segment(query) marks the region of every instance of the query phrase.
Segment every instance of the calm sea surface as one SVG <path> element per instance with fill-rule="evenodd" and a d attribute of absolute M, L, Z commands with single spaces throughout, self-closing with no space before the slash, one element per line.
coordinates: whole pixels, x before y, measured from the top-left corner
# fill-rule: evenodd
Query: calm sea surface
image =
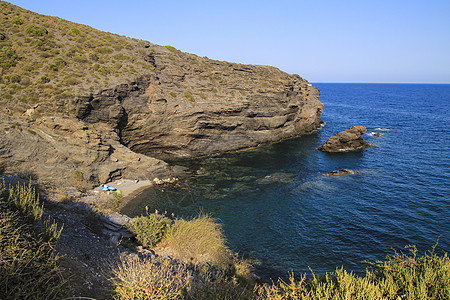
<path fill-rule="evenodd" d="M 199 170 L 205 175 L 192 178 L 177 186 L 147 190 L 123 211 L 132 216 L 143 214 L 145 206 L 185 217 L 195 216 L 200 210 L 209 213 L 222 222 L 226 236 L 232 249 L 259 262 L 258 272 L 266 277 L 286 276 L 289 271 L 310 274 L 309 267 L 317 274 L 333 271 L 340 266 L 362 275 L 367 265 L 364 261 L 377 261 L 409 244 L 415 244 L 421 253 L 432 248 L 439 236 L 438 252 L 450 252 L 450 85 L 408 84 L 340 84 L 320 83 L 315 85 L 321 92 L 321 101 L 325 103 L 322 119 L 326 122 L 325 127 L 313 134 L 248 151 L 203 159 L 177 162 L 194 170 Z M 331 136 L 354 125 L 365 125 L 368 130 L 364 138 L 376 146 L 357 153 L 326 154 L 315 149 Z M 358 174 L 334 177 L 324 176 L 324 172 L 343 169 L 357 170 Z M 372 136 L 372 132 L 382 133 L 381 137 Z"/>

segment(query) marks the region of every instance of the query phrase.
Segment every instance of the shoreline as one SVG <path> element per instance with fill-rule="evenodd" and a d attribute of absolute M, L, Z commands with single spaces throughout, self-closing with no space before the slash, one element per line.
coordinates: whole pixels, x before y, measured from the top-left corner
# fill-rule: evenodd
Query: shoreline
<path fill-rule="evenodd" d="M 105 185 L 111 186 L 115 188 L 121 192 L 123 205 L 127 204 L 143 191 L 156 185 L 153 182 L 147 179 L 143 180 L 139 180 L 136 184 L 135 180 L 127 179 L 121 179 L 114 182 L 106 183 Z M 100 195 L 105 193 L 101 190 L 102 186 L 98 186 L 92 190 L 92 192 Z"/>

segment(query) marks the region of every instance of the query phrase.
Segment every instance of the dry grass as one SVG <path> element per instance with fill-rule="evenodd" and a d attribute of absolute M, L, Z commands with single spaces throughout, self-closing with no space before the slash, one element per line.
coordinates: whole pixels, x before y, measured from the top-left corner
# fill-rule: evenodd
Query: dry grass
<path fill-rule="evenodd" d="M 114 278 L 112 278 L 115 288 L 115 299 L 135 299 L 190 299 L 194 300 L 205 299 L 215 300 L 220 299 L 257 299 L 252 290 L 247 289 L 223 277 L 213 278 L 207 274 L 197 272 L 190 270 L 185 266 L 180 264 L 174 264 L 168 261 L 160 262 L 156 262 L 140 259 L 136 256 L 129 256 L 122 259 L 118 265 L 113 266 L 112 271 Z"/>
<path fill-rule="evenodd" d="M 417 257 L 417 249 L 413 246 L 409 246 L 411 254 L 397 253 L 393 256 L 388 256 L 386 261 L 375 264 L 367 272 L 365 277 L 356 276 L 340 268 L 334 273 L 308 280 L 302 275 L 299 280 L 295 280 L 292 274 L 288 283 L 280 280 L 275 284 L 259 287 L 258 295 L 264 299 L 361 299 L 399 300 L 408 299 L 450 299 L 450 261 L 447 255 L 439 256 L 434 253 L 434 249 L 421 257 Z"/>
<path fill-rule="evenodd" d="M 168 262 L 164 262 L 159 265 L 148 260 L 141 260 L 136 256 L 122 259 L 119 265 L 113 267 L 112 272 L 114 277 L 112 280 L 115 286 L 115 298 L 124 300 L 131 299 L 182 299 L 184 292 L 188 285 L 189 279 L 189 274 L 185 268 L 172 265 Z"/>
<path fill-rule="evenodd" d="M 67 296 L 69 290 L 58 266 L 58 259 L 55 255 L 53 250 L 61 231 L 56 224 L 47 220 L 42 221 L 43 209 L 32 186 L 22 186 L 6 190 L 0 182 L 0 299 L 61 299 Z"/>
<path fill-rule="evenodd" d="M 229 250 L 226 244 L 226 240 L 223 233 L 222 227 L 215 219 L 210 216 L 205 214 L 201 214 L 195 218 L 188 221 L 180 219 L 176 221 L 174 225 L 168 230 L 161 244 L 166 247 L 170 248 L 173 252 L 176 258 L 184 262 L 198 265 L 207 263 L 220 268 L 225 269 L 232 266 L 233 260 Z"/>

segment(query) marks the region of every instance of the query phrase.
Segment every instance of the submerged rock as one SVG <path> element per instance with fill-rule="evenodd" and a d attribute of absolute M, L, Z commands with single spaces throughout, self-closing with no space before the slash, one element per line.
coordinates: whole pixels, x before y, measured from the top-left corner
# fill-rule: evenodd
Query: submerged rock
<path fill-rule="evenodd" d="M 337 176 L 353 174 L 358 174 L 359 172 L 355 170 L 344 169 L 340 169 L 340 170 L 326 172 L 325 175 L 328 176 Z"/>
<path fill-rule="evenodd" d="M 295 175 L 291 173 L 286 173 L 278 172 L 266 176 L 257 180 L 256 179 L 256 183 L 261 184 L 283 183 L 289 183 L 293 181 L 295 176 Z"/>
<path fill-rule="evenodd" d="M 341 132 L 329 138 L 326 143 L 325 143 L 317 149 L 326 152 L 340 152 L 353 151 L 360 150 L 364 148 L 374 146 L 369 143 L 365 141 L 362 136 L 367 130 L 365 126 L 353 126 L 351 128 Z"/>

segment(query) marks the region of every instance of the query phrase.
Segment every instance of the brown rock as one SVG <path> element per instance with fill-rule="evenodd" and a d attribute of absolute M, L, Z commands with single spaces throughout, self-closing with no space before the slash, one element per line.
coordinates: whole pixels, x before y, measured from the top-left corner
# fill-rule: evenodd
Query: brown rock
<path fill-rule="evenodd" d="M 287 74 L 273 67 L 261 66 L 245 66 L 224 62 L 219 62 L 197 57 L 198 64 L 185 64 L 192 58 L 190 54 L 179 53 L 169 61 L 163 52 L 154 54 L 156 75 L 143 76 L 130 83 L 122 84 L 86 97 L 80 97 L 71 103 L 71 112 L 78 119 L 91 124 L 103 123 L 112 127 L 118 134 L 121 141 L 133 151 L 162 159 L 200 156 L 248 148 L 312 132 L 318 128 L 322 122 L 320 118 L 323 105 L 319 100 L 319 91 L 300 76 Z"/>
<path fill-rule="evenodd" d="M 326 152 L 340 152 L 353 151 L 360 150 L 367 147 L 374 146 L 363 140 L 362 135 L 368 130 L 363 126 L 353 126 L 351 128 L 341 132 L 329 138 L 326 143 L 325 143 L 317 149 Z"/>
<path fill-rule="evenodd" d="M 341 169 L 339 170 L 326 172 L 325 175 L 330 176 L 337 176 L 353 174 L 357 174 L 358 172 L 354 170 L 345 169 Z"/>

